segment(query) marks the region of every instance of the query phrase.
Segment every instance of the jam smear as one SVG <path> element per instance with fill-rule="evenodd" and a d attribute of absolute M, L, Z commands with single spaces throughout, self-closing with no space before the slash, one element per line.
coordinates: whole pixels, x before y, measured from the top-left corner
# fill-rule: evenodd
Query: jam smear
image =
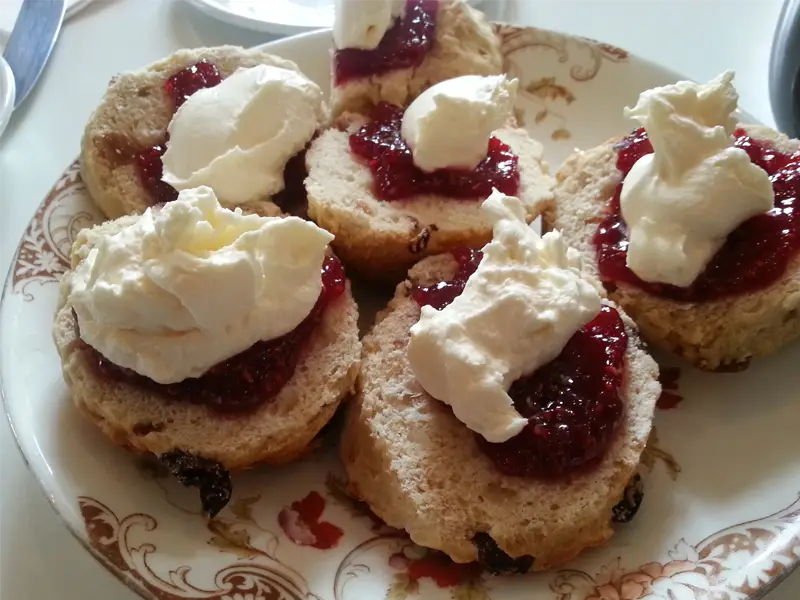
<path fill-rule="evenodd" d="M 435 39 L 438 0 L 407 0 L 404 17 L 400 18 L 388 29 L 377 47 L 373 50 L 353 49 L 341 49 L 334 53 L 334 68 L 335 84 L 338 85 L 354 79 L 383 74 L 393 70 L 419 66 L 433 46 Z"/>
<path fill-rule="evenodd" d="M 222 77 L 215 65 L 206 60 L 201 61 L 174 74 L 164 84 L 165 91 L 172 97 L 176 111 L 189 97 L 201 89 L 213 87 L 221 83 Z M 138 171 L 141 182 L 152 198 L 154 204 L 164 203 L 175 200 L 179 192 L 161 180 L 163 173 L 162 155 L 166 152 L 168 140 L 165 141 L 139 153 L 134 158 L 134 163 Z"/>
<path fill-rule="evenodd" d="M 171 76 L 164 85 L 164 89 L 170 94 L 173 99 L 176 111 L 191 95 L 202 89 L 214 87 L 222 82 L 222 77 L 216 65 L 204 59 L 197 63 L 182 70 Z"/>
<path fill-rule="evenodd" d="M 304 182 L 308 174 L 306 166 L 306 153 L 310 143 L 306 148 L 288 160 L 284 170 L 284 176 L 285 188 L 273 196 L 272 200 L 284 213 L 306 219 L 308 210 L 308 200 Z"/>
<path fill-rule="evenodd" d="M 753 163 L 766 171 L 770 176 L 775 194 L 774 207 L 770 211 L 750 218 L 734 230 L 706 268 L 689 287 L 644 282 L 626 266 L 628 238 L 627 228 L 621 214 L 620 203 L 621 182 L 609 204 L 607 214 L 599 226 L 594 238 L 600 274 L 607 288 L 619 282 L 633 285 L 651 294 L 682 302 L 704 302 L 759 290 L 770 285 L 783 276 L 789 262 L 800 248 L 800 214 L 796 206 L 800 190 L 800 152 L 789 154 L 779 152 L 769 143 L 751 138 L 742 128 L 734 132 L 736 146 L 745 150 Z M 645 130 L 640 128 L 623 140 L 618 146 L 617 168 L 624 177 L 639 158 L 654 151 Z"/>
<path fill-rule="evenodd" d="M 508 195 L 516 195 L 519 189 L 520 177 L 518 166 L 518 158 L 507 145 L 495 137 L 489 138 L 486 157 L 474 170 L 454 169 L 442 169 L 426 174 L 414 164 L 412 152 L 403 139 L 401 133 L 403 109 L 387 103 L 381 103 L 373 109 L 370 121 L 350 136 L 350 148 L 353 153 L 367 162 L 375 180 L 375 195 L 382 200 L 398 200 L 421 194 L 431 194 L 464 199 L 487 198 L 495 188 Z"/>
<path fill-rule="evenodd" d="M 168 397 L 205 405 L 221 413 L 244 412 L 255 408 L 276 395 L 291 378 L 302 356 L 307 342 L 313 333 L 327 305 L 343 294 L 346 288 L 346 279 L 342 265 L 337 258 L 330 256 L 325 259 L 322 271 L 323 290 L 316 304 L 308 316 L 292 331 L 276 339 L 258 342 L 243 352 L 214 366 L 199 378 L 189 378 L 177 383 L 160 384 L 129 369 L 117 366 L 95 351 L 98 369 L 102 376 L 142 386 Z"/>
<path fill-rule="evenodd" d="M 140 153 L 135 156 L 135 163 L 138 169 L 141 182 L 144 187 L 148 192 L 153 200 L 154 204 L 166 203 L 175 200 L 178 196 L 178 191 L 174 188 L 162 180 L 163 170 L 162 156 L 166 151 L 166 143 L 156 145 L 151 148 Z"/>
<path fill-rule="evenodd" d="M 608 448 L 623 414 L 623 403 L 619 395 L 628 340 L 623 323 L 617 311 L 609 306 L 603 306 L 599 314 L 571 338 L 559 356 L 533 373 L 514 382 L 509 391 L 517 411 L 528 420 L 528 425 L 518 435 L 503 443 L 493 444 L 476 434 L 476 439 L 480 447 L 502 472 L 509 475 L 545 478 L 561 477 L 592 466 L 601 459 Z M 414 288 L 411 295 L 419 304 L 441 309 L 461 294 L 469 277 L 476 269 L 482 255 L 481 251 L 463 250 L 453 253 L 460 266 L 454 279 L 431 286 Z"/>
<path fill-rule="evenodd" d="M 437 310 L 441 310 L 448 305 L 461 294 L 468 279 L 476 270 L 483 256 L 482 251 L 465 248 L 461 248 L 451 251 L 459 266 L 453 280 L 438 282 L 429 286 L 413 286 L 411 293 L 413 299 L 421 306 L 431 306 Z"/>

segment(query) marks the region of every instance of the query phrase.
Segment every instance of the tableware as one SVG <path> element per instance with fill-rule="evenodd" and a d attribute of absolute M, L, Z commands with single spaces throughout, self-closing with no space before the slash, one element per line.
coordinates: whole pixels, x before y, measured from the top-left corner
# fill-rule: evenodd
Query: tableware
<path fill-rule="evenodd" d="M 318 29 L 329 28 L 333 25 L 334 9 L 334 0 L 186 0 L 206 14 L 227 23 L 249 29 L 280 35 L 291 35 Z M 481 0 L 466 0 L 471 4 L 477 4 Z"/>
<path fill-rule="evenodd" d="M 5 404 L 17 441 L 35 477 L 70 531 L 105 567 L 144 598 L 163 600 L 369 599 L 550 600 L 758 600 L 800 563 L 800 456 L 797 451 L 800 346 L 795 345 L 736 374 L 704 374 L 660 356 L 665 392 L 642 467 L 646 490 L 642 508 L 632 523 L 622 526 L 607 546 L 589 552 L 560 570 L 521 577 L 493 578 L 470 566 L 455 566 L 438 554 L 415 546 L 400 532 L 384 526 L 361 505 L 348 500 L 330 432 L 321 449 L 302 462 L 277 469 L 262 468 L 234 477 L 234 499 L 214 522 L 201 519 L 196 492 L 182 488 L 155 465 L 109 444 L 70 404 L 50 335 L 52 317 L 70 245 L 80 229 L 100 220 L 80 180 L 78 164 L 72 164 L 58 180 L 25 231 L 7 280 L 0 315 L 0 366 Z M 549 163 L 555 167 L 576 147 L 589 147 L 631 130 L 634 125 L 622 117 L 622 107 L 633 104 L 643 89 L 680 80 L 680 75 L 605 44 L 545 30 L 498 26 L 510 73 L 521 81 L 519 113 L 533 134 L 544 143 Z M 317 32 L 272 43 L 265 48 L 297 62 L 307 75 L 324 86 L 329 80 L 330 32 Z M 387 298 L 359 291 L 367 311 Z"/>
<path fill-rule="evenodd" d="M 3 58 L 13 72 L 16 91 L 14 102 L 14 108 L 18 107 L 25 99 L 37 81 L 51 53 L 63 22 L 65 7 L 65 0 L 25 0 L 21 8 L 3 54 Z"/>
<path fill-rule="evenodd" d="M 779 130 L 793 137 L 800 135 L 800 79 L 800 0 L 785 0 L 777 23 L 771 51 L 769 71 L 769 88 L 771 104 Z"/>
<path fill-rule="evenodd" d="M 10 33 L 24 0 L 3 0 L 0 4 L 0 49 Z M 66 0 L 65 16 L 65 20 L 73 16 L 89 5 L 94 0 Z"/>

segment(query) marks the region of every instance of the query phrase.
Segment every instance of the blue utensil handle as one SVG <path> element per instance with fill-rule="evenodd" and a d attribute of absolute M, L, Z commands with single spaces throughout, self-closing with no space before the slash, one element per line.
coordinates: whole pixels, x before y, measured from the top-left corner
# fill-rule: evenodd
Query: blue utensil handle
<path fill-rule="evenodd" d="M 785 0 L 778 21 L 771 51 L 769 71 L 769 90 L 772 109 L 779 130 L 793 137 L 800 137 L 800 84 L 797 79 L 800 75 L 800 0 Z"/>

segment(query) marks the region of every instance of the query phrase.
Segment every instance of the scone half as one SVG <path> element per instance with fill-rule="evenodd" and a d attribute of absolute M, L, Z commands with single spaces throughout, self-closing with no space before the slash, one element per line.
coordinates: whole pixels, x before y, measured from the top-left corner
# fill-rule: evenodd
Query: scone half
<path fill-rule="evenodd" d="M 159 455 L 176 450 L 216 462 L 229 471 L 237 471 L 260 463 L 279 464 L 288 462 L 305 454 L 312 440 L 333 415 L 340 403 L 353 389 L 359 366 L 361 345 L 357 325 L 358 310 L 348 283 L 346 291 L 328 304 L 306 346 L 292 377 L 277 394 L 250 411 L 223 415 L 204 405 L 182 400 L 171 400 L 144 387 L 98 374 L 97 355 L 80 337 L 76 316 L 68 301 L 69 287 L 69 272 L 63 281 L 53 332 L 55 343 L 62 362 L 63 376 L 77 408 L 113 442 L 137 452 Z M 71 262 L 74 269 L 92 248 L 86 236 L 80 236 L 73 250 Z M 111 234 L 134 216 L 97 226 L 103 233 Z"/>
<path fill-rule="evenodd" d="M 482 559 L 477 542 L 484 544 L 487 535 L 509 560 L 532 557 L 532 570 L 545 570 L 565 563 L 587 548 L 602 544 L 612 535 L 611 514 L 637 467 L 650 431 L 655 403 L 660 392 L 657 364 L 640 347 L 634 324 L 622 313 L 629 339 L 622 393 L 625 411 L 614 442 L 600 464 L 589 472 L 556 482 L 503 475 L 477 446 L 473 432 L 456 419 L 448 407 L 429 396 L 416 381 L 406 356 L 410 327 L 418 321 L 420 309 L 409 293 L 413 284 L 427 285 L 454 277 L 458 265 L 449 254 L 421 260 L 410 272 L 408 280 L 397 287 L 396 294 L 364 340 L 363 360 L 356 395 L 349 405 L 340 449 L 353 495 L 365 501 L 377 515 L 391 526 L 406 530 L 415 543 L 443 551 L 458 563 Z"/>
<path fill-rule="evenodd" d="M 385 201 L 374 196 L 374 178 L 367 164 L 354 155 L 350 149 L 349 136 L 367 121 L 366 117 L 349 113 L 339 119 L 339 128 L 329 129 L 313 142 L 306 156 L 308 173 L 305 184 L 308 197 L 308 215 L 318 225 L 336 236 L 332 244 L 337 254 L 349 268 L 372 280 L 395 283 L 403 279 L 411 266 L 422 258 L 462 246 L 480 248 L 492 239 L 492 224 L 480 207 L 485 198 L 459 199 L 420 194 L 409 199 Z M 492 134 L 508 145 L 519 158 L 520 186 L 517 194 L 532 221 L 552 202 L 553 180 L 543 159 L 543 146 L 523 129 L 511 125 Z"/>
<path fill-rule="evenodd" d="M 224 79 L 240 68 L 249 68 L 264 64 L 297 71 L 299 67 L 294 63 L 259 50 L 230 46 L 180 50 L 165 58 L 137 70 L 117 75 L 111 81 L 100 103 L 91 116 L 85 128 L 81 144 L 81 175 L 91 197 L 107 218 L 115 218 L 128 214 L 139 214 L 157 202 L 144 186 L 134 160 L 135 155 L 165 142 L 169 125 L 175 112 L 174 99 L 164 90 L 164 85 L 171 76 L 203 60 L 211 62 Z M 269 216 L 279 215 L 280 211 L 269 197 L 242 205 L 244 211 Z"/>
<path fill-rule="evenodd" d="M 633 285 L 615 282 L 606 285 L 609 296 L 622 307 L 638 325 L 646 342 L 680 356 L 701 369 L 713 371 L 738 370 L 746 366 L 752 358 L 771 354 L 784 345 L 800 336 L 800 256 L 794 256 L 781 280 L 761 290 L 704 302 L 681 302 L 650 294 Z M 555 201 L 542 215 L 544 230 L 560 230 L 568 243 L 581 252 L 585 268 L 599 278 L 597 256 L 593 238 L 622 177 L 616 166 L 617 154 L 615 147 L 622 138 L 615 138 L 596 148 L 577 152 L 567 159 L 556 174 Z M 753 138 L 771 143 L 780 151 L 790 154 L 800 149 L 800 143 L 763 126 L 742 125 Z"/>
<path fill-rule="evenodd" d="M 435 42 L 419 66 L 399 69 L 386 73 L 358 79 L 347 80 L 339 84 L 334 80 L 331 93 L 331 107 L 334 117 L 345 112 L 366 113 L 381 101 L 405 107 L 426 89 L 439 82 L 463 75 L 500 75 L 503 71 L 503 60 L 499 40 L 483 14 L 462 0 L 438 0 L 437 5 Z"/>

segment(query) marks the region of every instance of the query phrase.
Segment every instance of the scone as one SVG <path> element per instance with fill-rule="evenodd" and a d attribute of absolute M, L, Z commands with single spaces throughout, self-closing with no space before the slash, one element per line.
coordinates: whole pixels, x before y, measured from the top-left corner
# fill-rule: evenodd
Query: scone
<path fill-rule="evenodd" d="M 330 252 L 323 262 L 322 292 L 315 302 L 314 288 L 298 279 L 300 271 L 275 260 L 267 286 L 296 292 L 286 297 L 283 317 L 302 321 L 282 336 L 257 342 L 243 351 L 222 334 L 211 334 L 186 325 L 187 315 L 171 304 L 168 293 L 156 291 L 145 278 L 151 276 L 177 298 L 189 292 L 196 297 L 192 309 L 200 322 L 203 311 L 206 324 L 228 310 L 232 315 L 226 331 L 250 336 L 264 319 L 279 320 L 278 315 L 248 313 L 244 322 L 235 320 L 242 298 L 254 292 L 250 286 L 226 287 L 235 280 L 244 281 L 245 263 L 236 268 L 235 257 L 193 269 L 185 252 L 180 257 L 169 249 L 169 243 L 191 245 L 209 227 L 223 227 L 229 236 L 237 227 L 242 235 L 228 247 L 242 254 L 253 243 L 264 251 L 279 251 L 314 225 L 294 218 L 272 220 L 273 239 L 252 240 L 262 225 L 255 214 L 243 217 L 212 204 L 208 188 L 202 188 L 159 209 L 149 209 L 144 216 L 128 216 L 82 231 L 72 249 L 72 269 L 64 278 L 54 325 L 54 338 L 62 362 L 63 374 L 77 408 L 115 444 L 160 458 L 186 485 L 200 485 L 205 511 L 213 516 L 229 498 L 215 499 L 204 491 L 203 473 L 224 482 L 228 474 L 260 463 L 281 464 L 300 457 L 354 386 L 361 349 L 357 326 L 358 310 L 338 260 Z M 136 233 L 142 231 L 142 219 L 151 219 L 164 237 L 150 230 L 140 249 L 149 257 L 149 275 L 135 276 L 137 265 Z M 114 330 L 130 321 L 138 310 L 145 311 L 152 330 Z M 128 277 L 126 287 L 103 270 L 123 260 Z M 171 371 L 188 361 L 198 361 L 190 376 L 182 379 Z M 100 279 L 91 288 L 81 266 L 88 260 Z M 296 302 L 313 305 L 306 317 L 291 312 Z M 171 314 L 164 336 L 155 325 Z M 294 247 L 292 261 L 306 261 L 302 250 Z M 183 238 L 169 242 L 169 232 L 183 231 Z M 113 298 L 103 295 L 103 289 L 116 291 Z M 320 240 L 330 239 L 326 232 L 317 232 Z M 200 259 L 207 250 L 197 249 Z M 217 362 L 209 368 L 196 366 Z"/>
<path fill-rule="evenodd" d="M 108 218 L 141 213 L 150 206 L 174 199 L 178 192 L 162 180 L 162 156 L 167 147 L 169 126 L 179 106 L 198 90 L 215 86 L 238 70 L 265 65 L 300 72 L 294 63 L 259 50 L 230 46 L 179 50 L 170 56 L 136 71 L 121 74 L 113 78 L 100 104 L 93 113 L 86 126 L 81 145 L 81 175 L 93 200 Z M 280 212 L 270 195 L 240 204 L 245 211 L 270 216 Z M 217 115 L 215 119 L 220 121 L 225 115 Z"/>
<path fill-rule="evenodd" d="M 502 444 L 490 444 L 466 425 L 455 404 L 450 407 L 431 396 L 416 377 L 410 358 L 410 330 L 420 319 L 419 293 L 428 296 L 424 302 L 442 303 L 448 287 L 464 285 L 465 269 L 475 258 L 464 252 L 426 258 L 414 266 L 364 341 L 362 367 L 354 399 L 349 403 L 340 453 L 347 470 L 351 494 L 367 503 L 386 524 L 407 531 L 414 543 L 443 551 L 457 562 L 479 561 L 495 574 L 554 568 L 574 558 L 584 549 L 604 543 L 613 533 L 612 516 L 635 472 L 650 431 L 655 403 L 660 393 L 657 366 L 640 345 L 635 325 L 621 310 L 604 300 L 602 311 L 618 310 L 627 338 L 618 393 L 624 408 L 604 451 L 576 471 L 545 477 L 519 475 L 530 459 L 524 446 L 514 446 L 523 433 Z M 497 419 L 477 406 L 474 421 L 487 427 Z M 540 468 L 566 469 L 565 463 L 540 457 Z M 469 378 L 460 371 L 441 370 L 441 377 Z M 491 338 L 491 329 L 485 325 L 477 335 Z M 555 369 L 562 356 L 546 368 Z"/>
<path fill-rule="evenodd" d="M 361 0 L 344 0 L 338 4 L 334 29 L 333 81 L 331 95 L 331 106 L 334 117 L 345 112 L 366 113 L 382 101 L 405 107 L 427 88 L 439 82 L 463 75 L 495 75 L 503 72 L 503 59 L 499 42 L 485 16 L 462 0 L 403 0 L 372 2 L 377 10 L 366 10 Z M 388 14 L 390 4 L 402 8 L 400 16 L 395 10 Z"/>
<path fill-rule="evenodd" d="M 763 126 L 737 125 L 734 134 L 735 146 L 746 151 L 755 165 L 764 169 L 772 176 L 775 210 L 759 213 L 771 205 L 770 200 L 732 232 L 700 276 L 688 288 L 644 282 L 625 265 L 627 241 L 619 200 L 623 176 L 617 162 L 627 171 L 636 157 L 653 150 L 642 129 L 625 138 L 615 138 L 596 148 L 577 152 L 567 159 L 557 174 L 556 201 L 543 215 L 543 228 L 560 230 L 571 245 L 581 251 L 586 268 L 603 281 L 610 297 L 620 304 L 636 322 L 647 342 L 680 356 L 701 369 L 715 371 L 737 370 L 746 367 L 752 358 L 771 354 L 800 335 L 800 279 L 797 275 L 800 264 L 796 249 L 793 211 L 781 211 L 793 205 L 797 190 L 793 175 L 800 143 Z M 652 258 L 668 263 L 667 255 Z M 712 206 L 710 216 L 722 214 Z M 735 205 L 729 202 L 724 210 L 730 211 Z"/>
<path fill-rule="evenodd" d="M 370 279 L 396 284 L 403 279 L 409 267 L 422 258 L 461 246 L 479 248 L 491 239 L 492 225 L 479 206 L 495 187 L 521 198 L 530 219 L 534 219 L 551 200 L 553 180 L 543 159 L 543 146 L 514 122 L 512 111 L 515 80 L 502 108 L 498 98 L 487 97 L 485 108 L 498 111 L 495 131 L 482 113 L 458 115 L 442 114 L 443 128 L 434 127 L 438 115 L 427 113 L 423 120 L 432 126 L 423 144 L 422 136 L 413 153 L 400 132 L 407 125 L 406 118 L 440 88 L 470 78 L 464 77 L 443 82 L 431 88 L 405 111 L 388 104 L 378 106 L 369 118 L 350 113 L 339 118 L 339 128 L 329 129 L 313 142 L 306 156 L 309 175 L 305 183 L 308 199 L 308 214 L 318 225 L 334 234 L 333 247 L 348 267 Z M 473 145 L 479 160 L 482 153 L 486 158 L 474 169 L 439 169 L 424 173 L 417 164 L 420 151 L 428 150 L 426 159 L 440 160 Z M 380 154 L 377 160 L 369 160 L 363 154 L 375 147 Z M 476 85 L 505 85 L 504 80 L 488 84 L 474 77 Z M 488 130 L 481 132 L 477 123 L 483 124 Z M 418 193 L 419 188 L 434 193 Z"/>

